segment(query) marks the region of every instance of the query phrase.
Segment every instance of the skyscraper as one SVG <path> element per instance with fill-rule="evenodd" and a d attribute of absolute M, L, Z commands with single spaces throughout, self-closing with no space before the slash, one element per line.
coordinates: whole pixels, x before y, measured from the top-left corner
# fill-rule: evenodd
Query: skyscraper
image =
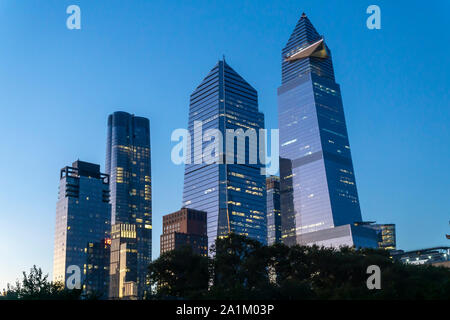
<path fill-rule="evenodd" d="M 282 52 L 282 84 L 278 91 L 278 107 L 280 138 L 280 170 L 282 223 L 283 241 L 288 244 L 308 244 L 313 243 L 334 246 L 346 245 L 365 246 L 376 246 L 374 231 L 361 227 L 357 227 L 352 223 L 362 220 L 340 89 L 335 79 L 331 53 L 323 38 L 316 30 L 306 15 L 303 13 Z"/>
<path fill-rule="evenodd" d="M 249 137 L 245 147 L 239 147 L 239 142 L 234 145 L 234 154 L 230 156 L 237 161 L 219 161 L 226 158 L 224 154 L 217 155 L 219 162 L 209 164 L 204 161 L 196 163 L 195 154 L 200 148 L 200 153 L 206 150 L 211 143 L 208 139 L 196 136 L 196 125 L 201 124 L 203 135 L 209 129 L 217 129 L 225 138 L 227 130 L 241 130 L 248 133 L 251 128 L 258 134 L 259 129 L 264 128 L 264 115 L 258 111 L 257 91 L 223 60 L 218 62 L 192 94 L 190 98 L 189 123 L 188 127 L 191 138 L 191 163 L 185 165 L 183 201 L 183 206 L 207 212 L 207 224 L 208 246 L 212 245 L 217 237 L 224 236 L 232 232 L 248 236 L 261 242 L 266 243 L 266 223 L 265 176 L 261 174 L 261 164 L 249 162 L 250 150 L 258 150 L 259 137 Z M 245 150 L 245 163 L 238 163 L 236 158 L 243 159 L 242 150 Z"/>
<path fill-rule="evenodd" d="M 70 166 L 63 167 L 60 172 L 60 182 L 56 213 L 53 272 L 53 280 L 67 284 L 67 278 L 74 274 L 80 274 L 80 287 L 84 289 L 84 293 L 93 293 L 106 296 L 108 284 L 109 256 L 109 241 L 111 208 L 109 202 L 109 176 L 100 172 L 100 165 L 77 160 Z M 78 268 L 78 272 L 73 268 Z"/>
<path fill-rule="evenodd" d="M 280 182 L 279 177 L 275 176 L 271 176 L 266 179 L 267 208 L 267 244 L 270 245 L 281 242 L 281 220 L 280 197 Z"/>
<path fill-rule="evenodd" d="M 111 270 L 110 297 L 115 298 L 119 297 L 124 299 L 128 297 L 124 292 L 132 292 L 132 297 L 142 298 L 146 289 L 146 282 L 147 266 L 151 262 L 152 212 L 151 185 L 150 130 L 149 119 L 135 116 L 125 112 L 115 112 L 109 116 L 108 121 L 106 160 L 106 172 L 112 177 L 110 182 L 112 214 L 111 218 L 113 226 L 112 230 L 115 236 L 111 239 Z M 125 249 L 131 254 L 118 256 L 120 247 Z M 127 284 L 127 288 L 120 284 Z"/>

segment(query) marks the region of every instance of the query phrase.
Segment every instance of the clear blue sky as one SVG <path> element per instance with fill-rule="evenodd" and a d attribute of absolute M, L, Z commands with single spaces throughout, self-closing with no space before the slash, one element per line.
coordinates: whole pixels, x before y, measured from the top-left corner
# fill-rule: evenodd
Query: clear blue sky
<path fill-rule="evenodd" d="M 189 95 L 222 55 L 226 54 L 227 62 L 259 91 L 259 108 L 266 114 L 266 128 L 277 128 L 276 88 L 280 85 L 280 52 L 302 12 L 306 12 L 320 33 L 324 35 L 333 54 L 337 82 L 341 85 L 362 211 L 364 219 L 397 224 L 398 247 L 408 249 L 448 244 L 443 235 L 450 232 L 450 179 L 449 32 L 450 1 L 264 1 L 189 1 L 49 0 L 0 0 L 0 141 L 0 289 L 36 263 L 49 273 L 52 269 L 54 220 L 60 169 L 78 159 L 104 164 L 107 115 L 120 109 L 151 119 L 153 190 L 153 255 L 158 257 L 162 215 L 178 210 L 181 204 L 183 167 L 173 165 L 170 160 L 172 129 L 187 127 Z M 66 7 L 71 4 L 80 5 L 82 13 L 82 30 L 66 29 Z M 366 29 L 366 7 L 371 4 L 380 5 L 382 17 L 382 30 Z"/>

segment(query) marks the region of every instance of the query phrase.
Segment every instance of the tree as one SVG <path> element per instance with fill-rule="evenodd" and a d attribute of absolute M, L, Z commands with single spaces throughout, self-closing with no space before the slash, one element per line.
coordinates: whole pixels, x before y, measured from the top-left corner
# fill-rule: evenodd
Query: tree
<path fill-rule="evenodd" d="M 151 285 L 155 288 L 156 298 L 184 298 L 188 299 L 199 298 L 207 291 L 209 280 L 209 258 L 194 253 L 191 247 L 187 246 L 164 253 L 157 259 L 149 264 L 148 271 L 148 275 Z"/>
<path fill-rule="evenodd" d="M 216 299 L 266 299 L 289 300 L 320 299 L 324 300 L 343 299 L 450 299 L 450 269 L 431 266 L 406 265 L 392 259 L 387 251 L 379 249 L 358 249 L 347 247 L 336 248 L 296 245 L 289 247 L 283 244 L 265 246 L 256 241 L 240 235 L 230 234 L 229 236 L 217 239 L 211 251 L 211 258 L 194 256 L 191 249 L 176 250 L 164 254 L 157 260 L 152 263 L 149 269 L 151 282 L 157 289 L 158 297 Z M 381 269 L 381 290 L 369 289 L 366 284 L 368 278 L 367 269 L 374 264 Z"/>
<path fill-rule="evenodd" d="M 312 249 L 308 247 L 296 246 L 289 247 L 283 244 L 279 243 L 265 248 L 268 256 L 268 265 L 270 274 L 270 278 L 273 288 L 271 296 L 275 299 L 291 300 L 296 299 L 309 299 L 316 298 L 311 288 L 310 277 L 311 269 L 306 258 L 307 252 Z"/>
<path fill-rule="evenodd" d="M 16 285 L 7 284 L 7 288 L 4 291 L 4 299 L 33 300 L 43 300 L 64 299 L 62 300 L 71 299 L 79 299 L 81 294 L 81 290 L 69 290 L 64 288 L 64 285 L 58 282 L 55 283 L 48 280 L 48 274 L 44 275 L 42 269 L 38 268 L 34 265 L 30 270 L 28 275 L 24 271 L 22 282 L 16 281 Z"/>
<path fill-rule="evenodd" d="M 261 245 L 258 241 L 243 236 L 232 233 L 226 237 L 216 239 L 215 245 L 212 248 L 211 253 L 213 256 L 211 272 L 212 272 L 213 283 L 210 292 L 210 297 L 220 299 L 246 299 L 265 298 L 272 288 L 269 280 L 268 265 L 268 253 L 265 246 Z"/>

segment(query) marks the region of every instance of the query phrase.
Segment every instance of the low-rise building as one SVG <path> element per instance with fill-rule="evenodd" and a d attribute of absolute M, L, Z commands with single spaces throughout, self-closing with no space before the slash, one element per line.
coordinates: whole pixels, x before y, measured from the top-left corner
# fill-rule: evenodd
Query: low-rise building
<path fill-rule="evenodd" d="M 163 216 L 163 233 L 160 239 L 160 254 L 188 245 L 191 246 L 194 252 L 200 255 L 207 256 L 208 252 L 208 242 L 206 230 L 206 212 L 183 207 L 182 209 L 173 213 Z"/>

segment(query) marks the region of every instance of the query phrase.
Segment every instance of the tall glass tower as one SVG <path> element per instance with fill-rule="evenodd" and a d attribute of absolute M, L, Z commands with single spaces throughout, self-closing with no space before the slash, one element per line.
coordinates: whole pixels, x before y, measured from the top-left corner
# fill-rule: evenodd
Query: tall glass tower
<path fill-rule="evenodd" d="M 248 129 L 254 129 L 257 134 L 264 126 L 264 115 L 258 111 L 258 102 L 257 91 L 223 60 L 218 62 L 197 88 L 191 95 L 190 99 L 189 122 L 188 127 L 191 138 L 191 163 L 185 165 L 183 201 L 183 206 L 207 212 L 207 224 L 208 246 L 212 245 L 217 237 L 224 236 L 232 232 L 248 236 L 261 242 L 266 243 L 266 211 L 265 176 L 261 174 L 261 165 L 259 161 L 252 164 L 250 150 L 258 150 L 259 137 L 247 137 L 244 141 L 244 148 L 238 147 L 240 142 L 234 143 L 234 161 L 221 161 L 210 164 L 204 161 L 195 163 L 195 150 L 205 151 L 212 142 L 195 134 L 195 124 L 201 123 L 203 135 L 209 129 L 219 130 L 225 139 L 227 130 L 240 130 L 249 133 Z M 243 157 L 235 157 L 245 150 L 245 163 L 238 163 Z M 217 158 L 225 160 L 225 154 L 219 154 Z M 227 145 L 231 142 L 228 138 Z"/>
<path fill-rule="evenodd" d="M 323 38 L 316 30 L 305 14 L 303 14 L 282 51 L 282 85 L 278 89 L 278 107 L 280 138 L 280 173 L 282 228 L 282 239 L 287 244 L 314 244 L 336 246 L 345 245 L 366 246 L 376 246 L 375 236 L 370 230 L 356 227 L 353 223 L 362 220 L 340 89 L 335 80 L 331 53 Z"/>
<path fill-rule="evenodd" d="M 60 172 L 60 182 L 56 213 L 53 270 L 53 281 L 65 284 L 70 281 L 75 272 L 80 275 L 79 284 L 85 293 L 98 295 L 107 299 L 109 268 L 109 247 L 111 208 L 109 202 L 109 176 L 100 172 L 100 165 L 77 160 L 70 166 L 63 167 Z M 73 280 L 72 284 L 77 286 L 77 281 Z"/>
<path fill-rule="evenodd" d="M 267 209 L 267 244 L 270 245 L 281 242 L 281 220 L 280 197 L 280 180 L 278 176 L 271 176 L 266 178 Z"/>
<path fill-rule="evenodd" d="M 135 116 L 125 112 L 115 112 L 109 116 L 108 121 L 106 160 L 106 171 L 111 179 L 110 185 L 112 213 L 111 217 L 113 235 L 111 243 L 110 298 L 142 298 L 146 289 L 146 282 L 147 266 L 151 262 L 152 216 L 151 181 L 150 132 L 149 119 Z M 127 251 L 127 255 L 120 255 L 120 247 Z"/>

